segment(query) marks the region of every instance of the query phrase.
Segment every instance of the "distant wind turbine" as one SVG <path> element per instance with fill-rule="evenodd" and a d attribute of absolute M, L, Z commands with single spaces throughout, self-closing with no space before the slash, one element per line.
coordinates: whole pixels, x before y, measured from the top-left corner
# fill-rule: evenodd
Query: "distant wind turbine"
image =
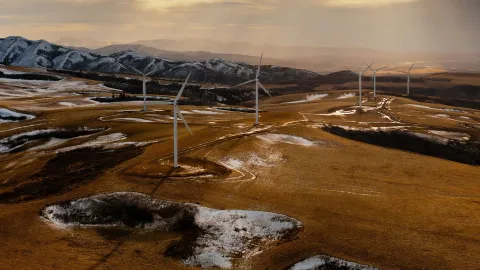
<path fill-rule="evenodd" d="M 386 68 L 388 66 L 385 66 L 379 69 L 376 69 L 376 70 L 372 68 L 370 68 L 373 72 L 374 89 L 374 98 L 376 98 L 376 74 L 377 72 L 382 70 Z M 364 64 L 368 66 L 369 65 L 364 62 Z"/>
<path fill-rule="evenodd" d="M 367 68 L 361 72 L 359 74 L 359 104 L 360 110 L 362 107 L 362 77 L 365 72 L 369 69 L 371 69 L 371 65 L 372 66 L 374 62 L 373 63 L 369 65 L 365 64 L 367 65 Z"/>
<path fill-rule="evenodd" d="M 178 101 L 180 98 L 184 90 L 191 75 L 191 71 L 187 77 L 173 103 L 174 107 L 174 116 L 173 114 L 174 120 L 174 168 L 178 168 L 179 167 L 178 162 L 178 132 L 177 127 L 178 123 L 177 122 L 178 116 L 179 116 L 190 133 L 191 134 L 193 135 L 185 119 L 181 113 L 181 111 L 179 107 L 178 106 Z"/>
<path fill-rule="evenodd" d="M 129 69 L 133 70 L 140 75 L 144 76 L 143 77 L 142 81 L 143 95 L 143 112 L 146 112 L 147 107 L 146 104 L 146 91 L 147 93 L 146 84 L 146 79 L 153 71 L 146 74 L 133 67 L 129 66 L 126 66 L 117 61 L 114 62 L 116 62 L 120 65 L 126 69 Z"/>
<path fill-rule="evenodd" d="M 233 88 L 247 84 L 254 82 L 255 82 L 256 86 L 256 120 L 255 124 L 258 125 L 259 123 L 259 85 L 270 97 L 271 95 L 264 87 L 260 82 L 258 77 L 259 77 L 261 65 L 263 57 L 263 53 L 262 53 L 257 71 L 256 76 L 254 80 L 250 80 L 232 87 Z"/>
<path fill-rule="evenodd" d="M 407 76 L 407 95 L 410 95 L 410 79 L 411 71 L 413 68 L 415 64 L 415 62 L 414 62 L 408 71 Z"/>

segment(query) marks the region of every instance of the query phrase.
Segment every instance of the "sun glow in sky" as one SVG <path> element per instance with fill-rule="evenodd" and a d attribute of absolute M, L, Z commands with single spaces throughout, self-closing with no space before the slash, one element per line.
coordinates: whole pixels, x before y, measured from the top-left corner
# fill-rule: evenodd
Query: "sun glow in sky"
<path fill-rule="evenodd" d="M 35 39 L 44 39 L 55 42 L 62 39 L 74 38 L 83 42 L 85 46 L 97 47 L 114 42 L 122 43 L 156 39 L 183 39 L 188 38 L 218 40 L 229 42 L 247 42 L 260 44 L 293 45 L 336 47 L 368 48 L 392 51 L 477 51 L 480 40 L 478 33 L 480 22 L 480 2 L 476 0 L 285 0 L 24 0 L 20 1 L 0 0 L 0 37 L 15 35 Z"/>

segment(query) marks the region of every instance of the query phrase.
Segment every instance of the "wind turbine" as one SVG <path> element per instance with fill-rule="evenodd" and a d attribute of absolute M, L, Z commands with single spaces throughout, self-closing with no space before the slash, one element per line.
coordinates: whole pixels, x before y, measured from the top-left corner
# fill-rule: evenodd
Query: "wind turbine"
<path fill-rule="evenodd" d="M 181 111 L 179 107 L 178 106 L 178 101 L 180 98 L 182 94 L 191 75 L 191 71 L 187 77 L 173 103 L 174 107 L 174 116 L 173 114 L 174 120 L 174 168 L 178 168 L 178 130 L 177 132 L 178 120 L 177 122 L 178 116 L 179 116 L 190 133 L 191 134 L 193 135 L 185 119 L 181 113 Z"/>
<path fill-rule="evenodd" d="M 410 79 L 411 71 L 413 68 L 415 64 L 415 62 L 414 62 L 408 71 L 407 76 L 407 95 L 410 95 Z"/>
<path fill-rule="evenodd" d="M 372 66 L 374 62 L 372 64 L 368 65 L 366 64 L 368 67 L 363 71 L 359 73 L 359 104 L 360 110 L 362 107 L 362 77 L 365 72 L 369 69 L 371 69 L 371 65 Z"/>
<path fill-rule="evenodd" d="M 263 53 L 262 53 L 256 75 L 255 79 L 236 85 L 231 88 L 233 88 L 247 84 L 254 82 L 255 82 L 256 86 L 256 120 L 255 124 L 258 125 L 259 123 L 259 85 L 270 97 L 271 95 L 264 87 L 260 82 L 258 77 L 259 77 L 261 65 L 263 57 Z"/>
<path fill-rule="evenodd" d="M 376 69 L 376 70 L 372 68 L 370 68 L 373 72 L 374 89 L 374 98 L 376 98 L 376 74 L 377 72 L 382 70 L 386 68 L 388 66 L 385 66 L 379 69 Z M 364 62 L 364 64 L 368 66 L 369 65 Z"/>
<path fill-rule="evenodd" d="M 126 66 L 117 61 L 114 62 L 116 62 L 120 65 L 126 69 L 130 69 L 135 71 L 137 73 L 143 76 L 142 84 L 143 92 L 143 112 L 147 111 L 146 110 L 146 77 L 152 73 L 153 71 L 146 74 L 145 74 L 137 69 L 133 67 L 129 66 Z"/>

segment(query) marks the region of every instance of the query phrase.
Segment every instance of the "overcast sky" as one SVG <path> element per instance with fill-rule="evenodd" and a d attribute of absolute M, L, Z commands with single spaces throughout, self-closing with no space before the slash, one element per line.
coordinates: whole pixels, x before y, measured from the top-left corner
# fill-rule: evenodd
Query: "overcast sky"
<path fill-rule="evenodd" d="M 74 37 L 87 38 L 109 42 L 132 42 L 144 39 L 161 39 L 202 38 L 229 41 L 243 41 L 284 45 L 306 45 L 336 47 L 373 48 L 391 51 L 480 51 L 480 1 L 476 0 L 24 0 L 18 1 L 0 0 L 0 37 L 16 35 L 34 39 L 45 39 L 54 42 L 63 37 Z"/>

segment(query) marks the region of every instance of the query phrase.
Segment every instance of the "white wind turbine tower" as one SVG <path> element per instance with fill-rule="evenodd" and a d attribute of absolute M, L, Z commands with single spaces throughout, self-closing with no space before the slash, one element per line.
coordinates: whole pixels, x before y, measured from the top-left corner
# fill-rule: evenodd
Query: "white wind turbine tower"
<path fill-rule="evenodd" d="M 362 107 L 362 77 L 365 72 L 369 69 L 371 69 L 371 67 L 373 64 L 373 63 L 369 65 L 365 64 L 367 65 L 367 68 L 361 72 L 359 74 L 359 104 L 360 110 Z"/>
<path fill-rule="evenodd" d="M 174 107 L 174 116 L 173 114 L 174 122 L 174 168 L 178 168 L 179 167 L 178 162 L 178 127 L 177 129 L 178 121 L 178 116 L 179 116 L 190 133 L 191 134 L 193 135 L 185 119 L 181 113 L 181 111 L 179 107 L 178 106 L 178 101 L 180 98 L 184 90 L 191 75 L 191 71 L 187 77 L 173 103 Z"/>
<path fill-rule="evenodd" d="M 262 63 L 263 53 L 262 53 L 256 75 L 255 79 L 242 83 L 232 87 L 233 88 L 247 84 L 254 82 L 256 83 L 256 120 L 255 124 L 258 125 L 259 123 L 259 85 L 270 97 L 271 95 L 260 82 L 258 78 L 260 73 L 261 63 Z"/>
<path fill-rule="evenodd" d="M 388 66 L 385 66 L 379 69 L 376 69 L 376 70 L 370 67 L 370 68 L 373 72 L 374 89 L 374 98 L 376 98 L 376 74 L 377 72 L 382 70 L 386 68 Z M 364 64 L 368 66 L 369 65 L 364 62 Z"/>
<path fill-rule="evenodd" d="M 413 68 L 415 64 L 415 62 L 414 62 L 408 71 L 407 76 L 407 95 L 410 95 L 410 79 L 411 71 Z"/>

